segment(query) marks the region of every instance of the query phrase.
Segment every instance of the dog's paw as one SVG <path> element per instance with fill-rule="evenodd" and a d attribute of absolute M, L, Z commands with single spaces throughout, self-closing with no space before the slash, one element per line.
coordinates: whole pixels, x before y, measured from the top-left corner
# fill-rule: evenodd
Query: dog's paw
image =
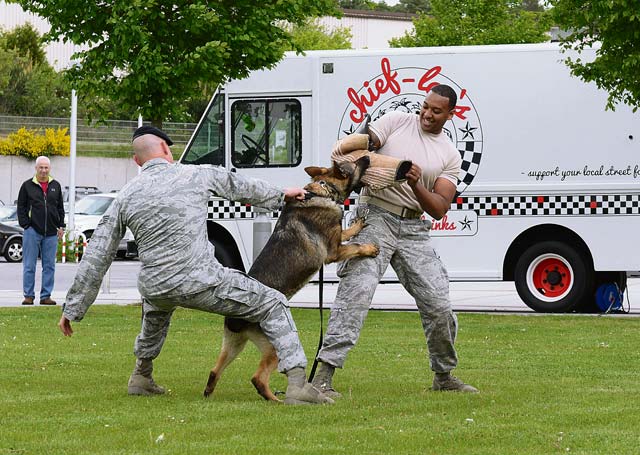
<path fill-rule="evenodd" d="M 379 250 L 380 251 L 378 246 L 374 244 L 364 244 L 363 246 L 365 250 L 365 254 L 371 257 L 375 257 L 379 254 Z"/>
<path fill-rule="evenodd" d="M 365 218 L 363 217 L 358 217 L 360 218 L 356 218 L 351 224 L 350 227 L 353 228 L 357 229 L 359 232 L 365 225 Z"/>

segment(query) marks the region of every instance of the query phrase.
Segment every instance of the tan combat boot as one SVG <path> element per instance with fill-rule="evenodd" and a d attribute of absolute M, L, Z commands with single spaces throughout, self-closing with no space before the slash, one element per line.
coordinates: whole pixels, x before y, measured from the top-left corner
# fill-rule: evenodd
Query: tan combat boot
<path fill-rule="evenodd" d="M 143 395 L 143 396 L 164 394 L 166 389 L 155 383 L 152 376 L 153 368 L 153 364 L 151 359 L 137 359 L 136 365 L 128 383 L 128 395 Z"/>
<path fill-rule="evenodd" d="M 128 395 L 141 395 L 146 396 L 151 395 L 164 394 L 166 389 L 162 387 L 155 383 L 152 377 L 147 377 L 137 374 L 132 374 L 129 380 L 128 385 Z"/>
<path fill-rule="evenodd" d="M 333 388 L 332 383 L 332 377 L 336 368 L 328 364 L 323 362 L 319 362 L 319 366 L 317 371 L 311 383 L 325 395 L 335 400 L 336 399 L 342 398 L 342 394 L 338 392 Z"/>
<path fill-rule="evenodd" d="M 328 404 L 334 404 L 333 400 L 325 395 L 311 384 L 306 382 L 306 375 L 303 367 L 296 367 L 286 372 L 288 380 L 288 385 L 285 397 L 284 403 L 288 405 Z"/>
<path fill-rule="evenodd" d="M 465 383 L 456 377 L 451 375 L 450 373 L 436 373 L 433 382 L 432 386 L 432 390 L 437 391 L 451 391 L 471 393 L 479 393 L 479 390 L 474 387 L 470 385 Z"/>

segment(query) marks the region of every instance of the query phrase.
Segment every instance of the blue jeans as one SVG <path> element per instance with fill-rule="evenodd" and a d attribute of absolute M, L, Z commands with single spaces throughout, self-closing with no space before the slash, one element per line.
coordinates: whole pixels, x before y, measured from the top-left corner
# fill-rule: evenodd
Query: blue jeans
<path fill-rule="evenodd" d="M 35 277 L 38 254 L 41 253 L 42 271 L 42 285 L 40 293 L 40 300 L 50 297 L 53 290 L 56 258 L 58 240 L 57 235 L 48 236 L 44 236 L 35 231 L 31 226 L 23 232 L 23 296 L 28 297 L 35 298 Z"/>

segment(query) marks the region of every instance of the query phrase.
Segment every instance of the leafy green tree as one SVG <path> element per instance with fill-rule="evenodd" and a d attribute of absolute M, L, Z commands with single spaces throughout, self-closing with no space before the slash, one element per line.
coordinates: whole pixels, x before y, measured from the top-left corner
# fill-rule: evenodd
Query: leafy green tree
<path fill-rule="evenodd" d="M 428 13 L 431 8 L 429 0 L 400 0 L 395 6 L 394 4 L 393 10 L 398 12 L 415 13 Z"/>
<path fill-rule="evenodd" d="M 47 63 L 46 56 L 42 44 L 42 38 L 38 31 L 29 23 L 17 27 L 3 34 L 5 40 L 2 46 L 6 49 L 14 49 L 19 55 L 27 57 L 30 63 L 34 66 Z"/>
<path fill-rule="evenodd" d="M 69 92 L 66 88 L 62 76 L 58 73 L 47 63 L 43 49 L 40 35 L 28 24 L 0 34 L 0 113 L 6 115 L 31 116 L 46 116 L 55 117 L 67 115 L 69 104 Z"/>
<path fill-rule="evenodd" d="M 398 5 L 391 6 L 387 4 L 384 0 L 375 1 L 371 0 L 339 0 L 338 4 L 339 8 L 348 9 L 378 11 L 395 11 Z M 415 1 L 413 0 L 406 0 L 409 1 Z M 419 1 L 421 0 L 414 0 Z"/>
<path fill-rule="evenodd" d="M 579 51 L 599 43 L 600 47 L 594 61 L 584 61 L 580 57 L 567 59 L 567 63 L 571 69 L 572 73 L 587 82 L 595 82 L 598 87 L 609 92 L 607 108 L 615 110 L 615 105 L 621 102 L 633 107 L 634 113 L 640 106 L 640 23 L 640 3 L 636 0 L 592 0 L 588 2 L 577 0 L 551 0 L 552 13 L 557 25 L 569 32 L 562 45 L 566 49 L 574 49 Z"/>
<path fill-rule="evenodd" d="M 164 120 L 171 120 L 185 114 L 185 100 L 199 96 L 201 80 L 215 85 L 229 78 L 244 78 L 253 70 L 273 66 L 281 59 L 284 48 L 292 44 L 292 35 L 279 25 L 284 21 L 293 24 L 300 24 L 310 17 L 337 13 L 335 0 L 283 0 L 257 3 L 252 0 L 218 1 L 196 0 L 181 2 L 166 0 L 104 0 L 96 3 L 83 0 L 13 0 L 24 9 L 47 19 L 52 26 L 47 39 L 62 38 L 89 48 L 75 54 L 77 64 L 66 73 L 80 96 L 90 102 L 96 96 L 114 100 L 125 109 L 141 113 L 143 117 L 160 126 Z M 95 104 L 99 117 L 107 114 L 100 105 Z"/>
<path fill-rule="evenodd" d="M 429 15 L 421 14 L 414 20 L 414 30 L 408 32 L 402 37 L 390 40 L 390 46 L 397 47 L 439 46 L 452 45 L 505 44 L 541 42 L 548 39 L 546 34 L 549 29 L 550 21 L 545 12 L 537 13 L 523 10 L 521 4 L 506 0 L 431 0 L 431 9 Z"/>
<path fill-rule="evenodd" d="M 352 35 L 350 29 L 343 27 L 339 27 L 331 30 L 315 21 L 308 21 L 302 25 L 294 25 L 291 29 L 291 33 L 293 38 L 294 48 L 306 50 L 346 49 L 350 49 Z"/>
<path fill-rule="evenodd" d="M 522 3 L 522 7 L 524 10 L 531 11 L 542 12 L 544 9 L 542 5 L 540 4 L 539 0 L 523 0 Z"/>
<path fill-rule="evenodd" d="M 338 0 L 338 4 L 340 8 L 348 9 L 367 10 L 371 10 L 375 8 L 375 2 L 371 0 Z"/>

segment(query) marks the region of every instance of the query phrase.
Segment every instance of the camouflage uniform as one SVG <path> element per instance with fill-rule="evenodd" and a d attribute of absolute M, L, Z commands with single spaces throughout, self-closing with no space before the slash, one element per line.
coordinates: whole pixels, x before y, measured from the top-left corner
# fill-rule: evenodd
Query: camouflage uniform
<path fill-rule="evenodd" d="M 179 306 L 236 317 L 259 323 L 264 332 L 277 351 L 280 371 L 284 372 L 296 367 L 306 367 L 306 361 L 286 299 L 280 292 L 265 286 L 241 272 L 223 267 L 214 257 L 214 247 L 207 239 L 207 201 L 213 195 L 274 210 L 283 203 L 283 191 L 263 181 L 246 178 L 218 167 L 205 165 L 193 166 L 169 163 L 159 158 L 148 161 L 143 165 L 141 174 L 124 187 L 103 217 L 91 240 L 90 245 L 80 264 L 73 284 L 68 292 L 63 310 L 65 317 L 72 321 L 81 320 L 96 297 L 103 277 L 110 265 L 127 226 L 131 229 L 138 245 L 139 258 L 142 264 L 137 286 L 143 298 L 143 316 L 142 329 L 136 340 L 134 352 L 138 359 L 152 359 L 158 356 L 167 334 L 172 313 Z"/>
<path fill-rule="evenodd" d="M 354 258 L 339 264 L 338 275 L 341 279 L 318 360 L 334 367 L 342 368 L 347 354 L 357 341 L 376 288 L 387 267 L 390 263 L 404 288 L 414 297 L 418 308 L 429 351 L 431 369 L 437 373 L 450 372 L 457 364 L 457 356 L 454 346 L 457 330 L 457 319 L 452 310 L 449 299 L 449 282 L 447 273 L 443 264 L 433 247 L 430 237 L 431 222 L 427 220 L 402 218 L 374 205 L 361 205 L 358 209 L 368 213 L 365 228 L 350 242 L 357 243 L 373 243 L 381 247 L 377 257 Z"/>

